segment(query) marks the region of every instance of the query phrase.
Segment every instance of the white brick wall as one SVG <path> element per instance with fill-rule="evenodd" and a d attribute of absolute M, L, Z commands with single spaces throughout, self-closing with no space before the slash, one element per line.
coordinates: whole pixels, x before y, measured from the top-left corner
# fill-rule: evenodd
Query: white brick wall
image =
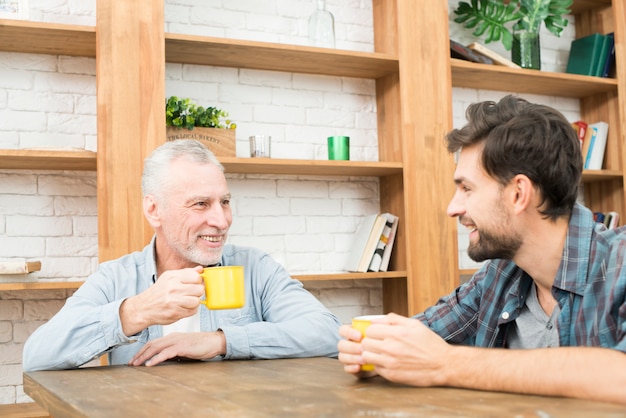
<path fill-rule="evenodd" d="M 272 155 L 277 158 L 326 159 L 325 137 L 338 134 L 351 136 L 351 159 L 374 161 L 378 159 L 374 81 L 366 80 L 204 66 L 166 64 L 166 94 L 186 97 L 226 109 L 237 124 L 237 156 L 248 156 L 248 135 L 265 133 L 272 136 Z M 264 248 L 295 274 L 340 271 L 360 218 L 379 209 L 378 180 L 374 178 L 227 175 L 233 196 L 234 216 L 230 242 Z M 23 257 L 43 260 L 42 279 L 75 280 L 84 278 L 97 267 L 97 214 L 95 172 L 77 172 L 0 170 L 0 257 Z M 0 148 L 59 147 L 96 150 L 95 60 L 91 59 L 0 52 Z M 314 0 L 238 0 L 229 2 L 205 0 L 167 0 L 165 30 L 171 32 L 306 45 L 307 19 L 315 6 Z M 29 401 L 22 388 L 21 350 L 28 335 L 57 311 L 71 290 L 0 292 L 0 404 Z M 347 281 L 307 282 L 306 287 L 346 323 L 352 315 L 378 313 L 382 310 L 381 281 Z M 327 0 L 327 7 L 335 16 L 337 48 L 361 51 L 373 51 L 371 0 Z M 29 20 L 86 25 L 95 25 L 95 0 L 30 0 Z M 544 70 L 564 68 L 573 28 L 569 27 L 561 40 L 548 34 L 542 52 Z M 454 125 L 461 126 L 465 109 L 470 102 L 500 97 L 503 93 L 454 88 Z M 572 119 L 577 119 L 578 103 L 570 100 L 530 97 L 563 108 Z M 474 266 L 465 254 L 466 241 L 461 230 L 459 255 L 462 269 Z M 464 42 L 472 41 L 453 21 L 449 26 L 453 37 Z M 451 14 L 457 2 L 449 0 Z"/>
<path fill-rule="evenodd" d="M 277 158 L 326 159 L 325 138 L 330 135 L 350 135 L 352 144 L 352 159 L 377 160 L 374 81 L 366 80 L 191 65 L 167 64 L 166 95 L 177 95 L 226 109 L 237 123 L 237 156 L 249 156 L 248 136 L 261 132 L 272 136 L 272 155 Z M 379 209 L 377 178 L 227 175 L 233 196 L 234 218 L 230 242 L 263 248 L 296 274 L 340 271 L 360 218 Z M 0 257 L 22 257 L 42 260 L 41 280 L 81 280 L 97 267 L 97 213 L 95 172 L 0 170 Z M 0 148 L 59 147 L 96 150 L 95 59 L 12 53 L 0 53 Z M 208 3 L 204 1 L 166 2 L 166 31 L 301 44 L 306 44 L 306 19 L 315 6 L 313 1 L 264 1 L 262 8 L 254 1 Z M 22 388 L 21 351 L 28 335 L 58 311 L 71 290 L 0 292 L 0 404 L 29 401 Z M 381 312 L 380 280 L 305 282 L 306 287 L 345 322 L 353 315 Z M 372 51 L 371 1 L 345 3 L 338 0 L 328 2 L 336 18 L 338 48 Z M 30 20 L 95 25 L 95 2 L 30 0 Z M 212 28 L 204 25 L 211 19 L 216 19 Z"/>

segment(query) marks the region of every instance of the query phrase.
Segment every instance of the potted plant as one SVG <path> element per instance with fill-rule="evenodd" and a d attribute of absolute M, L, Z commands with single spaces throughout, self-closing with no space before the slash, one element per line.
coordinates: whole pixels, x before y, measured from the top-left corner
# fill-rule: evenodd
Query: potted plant
<path fill-rule="evenodd" d="M 166 99 L 165 107 L 166 113 L 166 135 L 168 141 L 179 139 L 196 139 L 203 143 L 218 156 L 235 156 L 236 152 L 235 141 L 235 134 L 236 124 L 229 120 L 227 112 L 214 107 L 206 107 L 198 106 L 189 98 L 179 98 L 175 95 Z"/>
<path fill-rule="evenodd" d="M 541 24 L 545 23 L 546 29 L 558 37 L 569 21 L 563 16 L 570 13 L 571 0 L 471 0 L 471 4 L 462 0 L 454 12 L 457 16 L 454 21 L 474 30 L 473 34 L 478 37 L 485 36 L 485 43 L 496 41 L 501 41 L 505 48 L 512 51 L 512 60 L 523 68 L 540 69 L 540 49 L 539 32 Z M 512 24 L 511 30 L 505 25 Z"/>

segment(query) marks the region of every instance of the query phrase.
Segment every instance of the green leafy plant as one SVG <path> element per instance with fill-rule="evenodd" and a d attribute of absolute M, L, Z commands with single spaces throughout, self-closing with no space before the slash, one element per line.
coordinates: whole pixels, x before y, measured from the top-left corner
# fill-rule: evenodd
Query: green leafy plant
<path fill-rule="evenodd" d="M 166 126 L 174 126 L 191 130 L 195 127 L 208 127 L 224 129 L 236 129 L 236 124 L 227 119 L 228 113 L 220 109 L 213 107 L 209 107 L 205 108 L 197 105 L 187 98 L 181 99 L 175 96 L 172 96 L 166 99 L 165 107 L 166 109 Z"/>
<path fill-rule="evenodd" d="M 558 37 L 569 21 L 563 16 L 570 13 L 571 0 L 471 0 L 471 4 L 462 0 L 454 12 L 458 17 L 453 20 L 470 29 L 474 29 L 473 35 L 478 37 L 485 36 L 485 42 L 500 41 L 508 51 L 512 48 L 513 31 L 524 30 L 538 34 L 542 21 L 548 30 Z M 515 22 L 510 30 L 506 25 L 511 22 Z"/>

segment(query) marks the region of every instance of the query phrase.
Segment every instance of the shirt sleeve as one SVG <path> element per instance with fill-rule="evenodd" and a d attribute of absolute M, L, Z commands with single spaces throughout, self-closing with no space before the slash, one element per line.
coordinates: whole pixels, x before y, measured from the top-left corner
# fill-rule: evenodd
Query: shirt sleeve
<path fill-rule="evenodd" d="M 481 298 L 481 283 L 485 275 L 485 269 L 481 269 L 468 281 L 449 294 L 438 300 L 436 304 L 428 308 L 423 312 L 413 317 L 421 321 L 450 344 L 474 345 L 477 331 L 477 322 L 479 317 Z"/>
<path fill-rule="evenodd" d="M 131 337 L 124 336 L 119 315 L 119 308 L 124 298 L 111 297 L 115 294 L 113 280 L 107 275 L 106 270 L 100 269 L 89 277 L 86 281 L 66 302 L 60 311 L 45 324 L 38 328 L 26 341 L 23 353 L 23 365 L 24 371 L 69 369 L 78 367 L 96 358 L 118 346 L 147 338 L 141 334 Z"/>

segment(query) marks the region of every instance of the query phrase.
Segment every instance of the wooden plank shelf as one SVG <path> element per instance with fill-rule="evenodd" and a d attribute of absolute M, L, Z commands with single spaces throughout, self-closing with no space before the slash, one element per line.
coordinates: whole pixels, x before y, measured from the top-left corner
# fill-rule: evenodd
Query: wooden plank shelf
<path fill-rule="evenodd" d="M 224 165 L 226 173 L 257 174 L 296 175 L 339 176 L 384 176 L 402 173 L 402 163 L 394 162 L 337 161 L 323 160 L 261 159 L 253 158 L 219 157 L 220 162 Z"/>
<path fill-rule="evenodd" d="M 452 86 L 457 87 L 502 91 L 514 91 L 518 93 L 559 96 L 563 97 L 582 98 L 601 93 L 617 92 L 617 80 L 612 78 L 593 77 L 581 75 L 509 68 L 504 66 L 481 64 L 451 58 Z"/>
<path fill-rule="evenodd" d="M 91 151 L 71 150 L 40 150 L 18 149 L 0 149 L 0 169 L 20 169 L 43 170 L 83 170 L 96 171 L 96 153 Z"/>
<path fill-rule="evenodd" d="M 84 283 L 81 281 L 66 282 L 50 281 L 45 281 L 41 280 L 34 282 L 12 282 L 0 283 L 0 291 L 19 290 L 44 290 L 67 289 L 76 289 Z"/>
<path fill-rule="evenodd" d="M 323 160 L 260 159 L 228 157 L 219 157 L 227 173 L 252 174 L 304 175 L 329 176 L 384 176 L 402 173 L 402 163 L 396 162 L 335 161 Z M 88 151 L 34 150 L 0 150 L 0 169 L 62 170 L 96 170 L 96 153 Z"/>
<path fill-rule="evenodd" d="M 611 6 L 611 0 L 575 0 L 571 7 L 572 14 L 576 14 L 593 9 L 598 8 L 602 6 L 607 7 Z"/>
<path fill-rule="evenodd" d="M 397 57 L 382 53 L 352 51 L 253 41 L 235 40 L 193 35 L 167 33 L 165 37 L 165 53 L 167 62 L 219 66 L 337 76 L 375 79 L 399 72 L 399 63 Z M 0 19 L 0 51 L 89 57 L 96 58 L 96 27 L 75 25 Z"/>
<path fill-rule="evenodd" d="M 619 170 L 584 170 L 582 176 L 582 181 L 587 183 L 591 182 L 611 180 L 619 180 L 623 178 L 623 173 Z"/>
<path fill-rule="evenodd" d="M 4 19 L 0 19 L 0 51 L 24 53 L 31 53 L 88 57 L 95 58 L 96 54 L 96 27 L 65 24 Z"/>
<path fill-rule="evenodd" d="M 165 54 L 167 62 L 219 66 L 324 75 L 376 79 L 399 71 L 399 62 L 397 58 L 388 54 L 352 51 L 262 42 L 236 40 L 199 36 L 165 33 Z"/>
<path fill-rule="evenodd" d="M 292 277 L 301 281 L 315 281 L 338 280 L 352 280 L 375 279 L 388 279 L 407 278 L 407 271 L 389 271 L 387 272 L 378 272 L 356 273 L 312 274 L 306 275 L 293 275 Z"/>
<path fill-rule="evenodd" d="M 339 280 L 357 280 L 380 279 L 384 279 L 407 278 L 407 271 L 391 271 L 389 272 L 348 273 L 333 273 L 329 274 L 325 273 L 301 275 L 293 275 L 292 278 L 302 281 L 316 281 Z M 0 283 L 0 291 L 19 290 L 44 290 L 67 289 L 77 289 L 84 283 L 81 281 L 64 282 L 39 280 L 35 282 L 14 282 Z"/>

